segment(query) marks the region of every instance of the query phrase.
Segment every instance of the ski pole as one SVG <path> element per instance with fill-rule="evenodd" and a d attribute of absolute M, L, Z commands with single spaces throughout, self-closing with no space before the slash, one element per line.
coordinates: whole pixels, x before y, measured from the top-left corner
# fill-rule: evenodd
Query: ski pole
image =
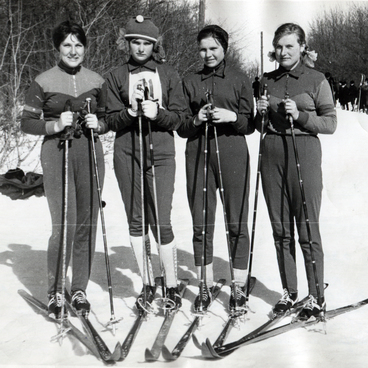
<path fill-rule="evenodd" d="M 140 166 L 140 174 L 141 196 L 141 205 L 142 227 L 142 237 L 143 271 L 143 283 L 145 286 L 145 281 L 148 274 L 148 282 L 151 287 L 151 282 L 149 274 L 149 264 L 147 251 L 145 237 L 145 203 L 144 180 L 144 165 L 143 142 L 143 138 L 142 115 L 143 114 L 142 109 L 141 100 L 138 100 L 138 114 L 139 136 L 139 144 Z M 143 296 L 143 308 L 147 311 L 147 292 L 146 287 L 144 287 Z M 138 86 L 138 88 L 142 89 L 142 86 Z"/>
<path fill-rule="evenodd" d="M 215 142 L 215 146 L 217 162 L 218 167 L 219 181 L 220 197 L 222 202 L 224 222 L 225 226 L 225 231 L 228 251 L 230 272 L 231 281 L 233 289 L 234 295 L 235 305 L 235 309 L 237 310 L 236 289 L 233 261 L 231 249 L 231 244 L 227 216 L 225 205 L 225 201 L 223 180 L 221 166 L 217 130 L 215 125 L 213 125 Z M 213 97 L 211 92 L 207 90 L 206 97 L 207 103 L 211 104 L 210 109 L 213 109 Z"/>
<path fill-rule="evenodd" d="M 207 222 L 207 199 L 208 177 L 208 123 L 206 120 L 205 124 L 204 145 L 204 156 L 203 179 L 203 201 L 202 224 L 202 251 L 201 262 L 200 283 L 199 287 L 200 291 L 200 294 L 199 312 L 203 312 L 203 295 L 206 277 L 205 258 L 206 247 L 207 241 L 206 242 Z"/>
<path fill-rule="evenodd" d="M 99 174 L 96 152 L 94 130 L 90 128 L 91 136 L 91 145 L 92 153 L 94 168 L 94 174 L 96 181 L 97 191 L 98 195 L 99 209 L 102 228 L 103 244 L 104 244 L 105 260 L 107 276 L 108 288 L 109 293 L 110 309 L 111 316 L 109 321 L 106 326 L 111 325 L 113 329 L 113 335 L 115 335 L 116 329 L 114 325 L 120 321 L 115 318 L 113 297 L 112 282 L 110 266 L 108 250 L 105 221 L 104 214 L 102 198 L 102 191 Z M 91 98 L 86 98 L 87 111 L 90 115 L 91 111 Z"/>
<path fill-rule="evenodd" d="M 63 211 L 63 221 L 62 262 L 62 269 L 61 292 L 62 296 L 61 313 L 61 322 L 58 334 L 59 339 L 60 337 L 59 343 L 61 346 L 64 333 L 64 329 L 65 321 L 67 317 L 65 314 L 66 309 L 65 306 L 66 284 L 66 272 L 67 264 L 66 266 L 67 250 L 67 233 L 68 199 L 68 181 L 69 147 L 69 140 L 72 140 L 71 128 L 70 126 L 65 127 L 65 133 L 61 137 L 61 141 L 65 142 L 64 143 L 64 193 L 63 197 L 64 202 Z M 64 111 L 72 111 L 71 100 L 66 100 Z"/>
<path fill-rule="evenodd" d="M 302 177 L 297 145 L 296 140 L 294 126 L 294 122 L 293 118 L 291 114 L 287 114 L 287 118 L 290 124 L 293 145 L 299 184 L 301 194 L 306 225 L 308 237 L 309 246 L 310 250 L 313 269 L 317 293 L 318 304 L 322 307 L 322 299 L 320 287 L 318 279 L 316 263 L 313 248 L 312 237 L 309 219 L 307 207 L 304 187 Z M 285 94 L 285 99 L 289 98 L 289 94 Z M 321 315 L 323 316 L 323 311 L 321 311 Z"/>
<path fill-rule="evenodd" d="M 257 216 L 258 201 L 259 189 L 260 177 L 261 173 L 262 153 L 264 135 L 264 131 L 265 119 L 266 110 L 263 110 L 261 114 L 262 115 L 260 135 L 258 160 L 256 180 L 255 193 L 253 216 L 250 248 L 248 268 L 247 284 L 246 299 L 247 304 L 249 300 L 251 277 L 252 271 L 253 257 L 255 237 L 256 222 Z M 267 97 L 267 84 L 264 84 L 263 95 Z"/>

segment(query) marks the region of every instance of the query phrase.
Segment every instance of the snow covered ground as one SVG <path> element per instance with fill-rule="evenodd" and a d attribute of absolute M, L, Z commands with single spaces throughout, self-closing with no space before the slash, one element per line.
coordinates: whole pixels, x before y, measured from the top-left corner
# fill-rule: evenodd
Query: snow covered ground
<path fill-rule="evenodd" d="M 4 196 L 0 196 L 0 366 L 13 367 L 77 367 L 95 367 L 103 365 L 76 340 L 67 337 L 61 345 L 49 341 L 57 332 L 56 326 L 35 313 L 17 293 L 17 289 L 25 289 L 46 303 L 46 247 L 50 231 L 50 219 L 45 197 L 14 201 Z M 325 281 L 330 284 L 325 294 L 329 310 L 367 298 L 368 254 L 367 240 L 368 236 L 368 115 L 338 110 L 338 129 L 334 135 L 322 136 L 324 188 L 321 218 L 321 229 L 325 253 Z M 220 367 L 224 365 L 246 368 L 303 368 L 316 367 L 335 368 L 368 366 L 368 306 L 328 321 L 326 327 L 327 334 L 322 333 L 322 323 L 310 330 L 300 329 L 239 349 L 223 361 L 204 360 L 191 340 L 177 362 L 166 363 L 161 357 L 154 367 Z M 108 203 L 104 211 L 105 215 L 114 294 L 114 304 L 117 318 L 123 317 L 115 336 L 103 327 L 110 315 L 102 237 L 99 229 L 97 249 L 92 276 L 87 292 L 93 308 L 92 322 L 112 350 L 117 341 L 123 341 L 134 320 L 134 302 L 141 285 L 130 249 L 125 214 L 109 154 L 103 199 Z M 248 314 L 248 320 L 237 329 L 233 330 L 227 341 L 238 339 L 266 321 L 272 305 L 279 299 L 281 290 L 270 226 L 263 197 L 261 193 L 259 199 L 253 271 L 258 280 L 250 299 L 250 306 L 253 312 Z M 177 137 L 177 177 L 172 219 L 179 250 L 179 277 L 191 279 L 182 307 L 168 336 L 167 345 L 171 350 L 185 331 L 191 319 L 190 308 L 197 291 L 193 263 L 191 240 L 191 220 L 186 198 L 184 160 L 185 141 Z M 117 365 L 132 367 L 148 367 L 144 359 L 144 349 L 151 346 L 162 322 L 162 316 L 152 316 L 142 327 L 127 359 Z M 226 317 L 229 289 L 226 285 L 196 335 L 201 342 L 207 337 L 214 341 Z M 229 278 L 222 209 L 219 204 L 215 238 L 215 276 Z M 247 138 L 252 161 L 251 209 L 253 207 L 255 176 L 260 135 L 256 133 Z M 307 295 L 306 282 L 301 252 L 298 248 L 300 297 Z M 154 253 L 154 261 L 157 266 L 157 253 Z"/>

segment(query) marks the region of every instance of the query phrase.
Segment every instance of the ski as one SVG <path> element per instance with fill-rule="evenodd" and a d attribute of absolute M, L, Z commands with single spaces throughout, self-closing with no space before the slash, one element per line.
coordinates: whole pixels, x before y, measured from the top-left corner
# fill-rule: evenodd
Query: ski
<path fill-rule="evenodd" d="M 90 337 L 98 351 L 100 357 L 104 362 L 109 363 L 113 363 L 120 359 L 121 349 L 120 343 L 118 342 L 115 347 L 114 351 L 112 354 L 105 342 L 94 327 L 90 320 L 79 313 L 73 308 L 69 301 L 66 299 L 66 307 L 69 312 L 72 313 L 78 317 L 87 333 L 88 336 Z M 67 298 L 68 299 L 68 294 L 66 292 Z"/>
<path fill-rule="evenodd" d="M 159 357 L 161 353 L 164 344 L 175 316 L 179 310 L 178 308 L 174 308 L 166 311 L 164 320 L 157 336 L 151 349 L 146 349 L 145 353 L 145 357 L 146 361 L 156 361 Z M 190 281 L 186 279 L 181 281 L 179 287 L 179 292 L 182 298 L 186 288 L 189 282 Z"/>
<path fill-rule="evenodd" d="M 229 313 L 228 319 L 221 332 L 213 345 L 213 347 L 218 347 L 223 345 L 232 328 L 237 325 L 238 321 L 248 312 L 246 310 L 242 311 L 236 311 L 236 310 Z M 251 277 L 249 294 L 251 293 L 254 287 L 256 282 L 256 278 L 255 277 Z"/>
<path fill-rule="evenodd" d="M 205 358 L 216 358 L 220 359 L 229 355 L 234 351 L 241 347 L 279 335 L 298 328 L 311 326 L 323 321 L 331 319 L 337 316 L 357 309 L 367 304 L 368 304 L 368 298 L 359 302 L 335 309 L 327 311 L 324 316 L 324 318 L 311 318 L 306 321 L 296 319 L 289 323 L 270 330 L 262 331 L 256 330 L 236 341 L 216 348 L 214 348 L 208 338 L 202 346 L 202 353 Z"/>
<path fill-rule="evenodd" d="M 127 356 L 128 355 L 142 324 L 147 318 L 149 311 L 146 309 L 138 309 L 138 314 L 133 325 L 130 330 L 123 343 L 121 347 L 121 355 L 119 361 L 123 361 Z M 157 277 L 159 278 L 155 278 L 155 284 L 157 288 L 157 285 L 162 277 Z"/>
<path fill-rule="evenodd" d="M 83 344 L 95 357 L 99 359 L 100 357 L 98 350 L 93 343 L 89 337 L 82 332 L 75 326 L 71 323 L 69 319 L 65 319 L 66 328 L 66 332 L 72 336 L 73 336 Z M 44 316 L 47 320 L 56 324 L 60 325 L 60 321 L 53 318 L 48 315 L 48 308 L 45 304 L 34 297 L 26 291 L 22 289 L 18 290 L 18 294 L 40 314 Z"/>
<path fill-rule="evenodd" d="M 166 361 L 173 361 L 180 357 L 181 354 L 188 342 L 199 325 L 201 318 L 206 314 L 204 313 L 201 315 L 196 315 L 194 319 L 185 333 L 179 341 L 171 353 L 164 344 L 162 350 L 162 355 Z M 212 295 L 212 300 L 211 305 L 220 293 L 222 286 L 226 283 L 226 279 L 220 279 L 213 288 Z"/>

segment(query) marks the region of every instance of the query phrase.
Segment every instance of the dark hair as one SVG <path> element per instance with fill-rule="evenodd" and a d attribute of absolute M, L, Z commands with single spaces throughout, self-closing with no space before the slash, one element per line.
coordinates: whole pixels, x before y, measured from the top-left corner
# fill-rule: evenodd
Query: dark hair
<path fill-rule="evenodd" d="M 294 23 L 285 23 L 278 27 L 276 31 L 275 32 L 274 37 L 272 43 L 275 49 L 278 42 L 283 36 L 292 34 L 296 34 L 298 42 L 301 45 L 306 45 L 306 38 L 304 30 L 298 25 Z"/>
<path fill-rule="evenodd" d="M 205 27 L 198 33 L 197 40 L 198 43 L 203 39 L 210 37 L 211 37 L 218 41 L 223 48 L 225 54 L 228 48 L 228 38 L 229 38 L 228 34 L 225 30 L 220 27 L 216 25 L 209 25 Z"/>
<path fill-rule="evenodd" d="M 60 46 L 60 45 L 66 38 L 69 34 L 71 34 L 75 36 L 78 40 L 80 42 L 85 46 L 87 45 L 87 39 L 85 33 L 83 29 L 79 24 L 68 21 L 64 21 L 54 28 L 52 36 L 54 46 L 58 51 Z"/>

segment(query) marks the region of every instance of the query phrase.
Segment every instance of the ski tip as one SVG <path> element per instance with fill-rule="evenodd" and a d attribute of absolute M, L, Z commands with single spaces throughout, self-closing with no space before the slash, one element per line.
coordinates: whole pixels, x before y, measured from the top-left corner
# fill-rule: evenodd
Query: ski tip
<path fill-rule="evenodd" d="M 163 358 L 167 361 L 173 361 L 177 359 L 177 357 L 172 354 L 168 349 L 166 346 L 167 345 L 163 345 L 162 349 L 162 353 L 161 351 Z"/>
<path fill-rule="evenodd" d="M 148 361 L 155 361 L 159 358 L 157 357 L 155 357 L 150 349 L 146 348 L 145 353 L 145 360 Z"/>
<path fill-rule="evenodd" d="M 202 346 L 202 345 L 199 341 L 195 334 L 193 332 L 192 337 L 192 339 L 195 346 L 200 350 L 201 350 Z"/>
<path fill-rule="evenodd" d="M 205 342 L 202 344 L 201 348 L 202 356 L 207 359 L 210 359 L 221 358 L 215 351 L 215 350 L 208 337 Z"/>
<path fill-rule="evenodd" d="M 122 352 L 122 347 L 120 342 L 117 342 L 117 343 L 111 357 L 114 361 L 119 361 L 121 360 Z"/>

